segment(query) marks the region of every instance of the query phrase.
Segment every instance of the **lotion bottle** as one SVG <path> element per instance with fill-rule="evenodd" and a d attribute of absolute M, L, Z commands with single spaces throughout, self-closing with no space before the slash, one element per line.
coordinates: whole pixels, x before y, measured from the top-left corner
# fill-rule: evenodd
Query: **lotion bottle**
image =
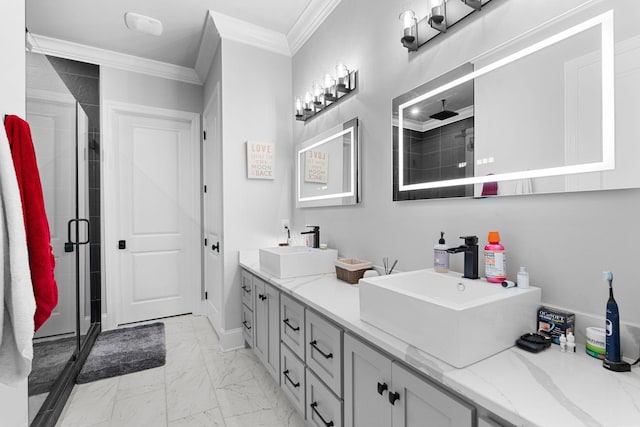
<path fill-rule="evenodd" d="M 486 280 L 491 283 L 501 283 L 506 280 L 506 263 L 505 248 L 500 242 L 500 234 L 496 231 L 490 231 L 488 235 L 488 243 L 484 248 L 485 272 Z"/>
<path fill-rule="evenodd" d="M 445 243 L 444 232 L 440 232 L 441 236 L 438 242 L 434 247 L 434 261 L 433 263 L 435 271 L 441 273 L 447 273 L 449 270 L 449 254 L 447 251 L 448 247 Z"/>

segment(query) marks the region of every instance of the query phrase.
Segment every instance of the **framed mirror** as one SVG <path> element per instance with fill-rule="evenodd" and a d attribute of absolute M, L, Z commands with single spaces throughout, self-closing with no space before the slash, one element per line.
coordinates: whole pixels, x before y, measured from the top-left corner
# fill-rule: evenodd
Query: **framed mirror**
<path fill-rule="evenodd" d="M 302 208 L 311 207 L 348 205 L 357 204 L 360 200 L 360 184 L 358 118 L 354 118 L 296 146 L 296 207 Z"/>
<path fill-rule="evenodd" d="M 634 100 L 615 99 L 620 90 L 619 66 L 614 75 L 614 62 L 623 60 L 615 55 L 613 10 L 589 17 L 569 16 L 541 26 L 393 100 L 394 200 L 454 197 L 477 197 L 638 187 L 640 179 L 632 176 L 633 167 L 624 162 L 625 157 L 638 155 L 638 149 L 629 141 L 620 138 L 620 130 L 625 134 L 634 132 L 627 126 L 617 130 L 614 111 Z M 632 52 L 640 53 L 639 42 Z"/>

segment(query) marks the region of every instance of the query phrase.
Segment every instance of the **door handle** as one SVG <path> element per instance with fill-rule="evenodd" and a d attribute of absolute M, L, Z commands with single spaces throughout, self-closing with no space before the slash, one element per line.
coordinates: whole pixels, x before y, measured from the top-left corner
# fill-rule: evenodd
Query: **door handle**
<path fill-rule="evenodd" d="M 395 402 L 400 399 L 400 396 L 398 392 L 389 392 L 389 402 L 393 405 L 395 405 Z"/>
<path fill-rule="evenodd" d="M 317 402 L 313 402 L 310 406 L 315 414 L 319 417 L 326 427 L 330 427 L 334 426 L 334 425 L 333 421 L 331 421 L 327 422 L 324 418 L 318 411 L 316 408 L 318 405 L 318 403 Z"/>
<path fill-rule="evenodd" d="M 331 353 L 324 353 L 317 345 L 317 341 L 315 340 L 310 342 L 310 345 L 315 349 L 323 356 L 327 359 L 329 359 L 333 358 L 333 354 Z"/>
<path fill-rule="evenodd" d="M 259 299 L 263 301 L 267 299 L 267 296 L 263 294 L 260 294 L 258 295 Z"/>
<path fill-rule="evenodd" d="M 249 289 L 246 285 L 243 285 L 242 288 L 245 291 L 243 292 L 250 293 L 251 293 L 250 287 Z"/>
<path fill-rule="evenodd" d="M 378 394 L 383 395 L 384 391 L 388 390 L 388 386 L 386 383 L 382 383 L 378 382 L 377 385 L 377 390 Z"/>
<path fill-rule="evenodd" d="M 212 250 L 218 252 L 219 254 L 219 248 L 220 244 L 219 241 L 214 244 L 212 244 L 211 248 Z"/>
<path fill-rule="evenodd" d="M 244 326 L 247 330 L 250 330 L 251 328 L 251 326 L 248 326 L 248 322 L 246 320 L 242 322 Z"/>
<path fill-rule="evenodd" d="M 283 323 L 294 331 L 299 331 L 300 329 L 299 325 L 298 327 L 296 327 L 292 326 L 289 322 L 289 320 L 288 318 L 283 320 Z"/>
<path fill-rule="evenodd" d="M 288 374 L 289 374 L 289 370 L 288 369 L 282 372 L 285 377 L 287 381 L 288 380 L 294 388 L 296 388 L 300 386 L 300 384 L 299 382 L 295 383 L 292 381 Z"/>
<path fill-rule="evenodd" d="M 65 252 L 73 252 L 73 245 L 84 245 L 90 243 L 90 224 L 88 219 L 73 218 L 68 221 L 67 227 L 68 235 L 67 243 L 66 241 L 64 248 Z M 87 223 L 86 236 L 87 236 L 85 241 L 79 241 L 79 223 Z M 76 239 L 75 242 L 72 238 L 72 224 L 76 224 Z"/>
<path fill-rule="evenodd" d="M 126 240 L 119 240 L 118 243 L 118 248 L 119 250 L 123 250 L 126 249 Z"/>

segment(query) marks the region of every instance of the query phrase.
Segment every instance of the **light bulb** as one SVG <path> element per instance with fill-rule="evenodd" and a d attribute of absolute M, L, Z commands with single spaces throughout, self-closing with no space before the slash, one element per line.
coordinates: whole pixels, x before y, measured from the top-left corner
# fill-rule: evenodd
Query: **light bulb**
<path fill-rule="evenodd" d="M 330 90 L 330 89 L 334 84 L 335 86 L 335 79 L 328 73 L 324 75 L 324 83 L 325 91 Z"/>
<path fill-rule="evenodd" d="M 310 91 L 306 91 L 304 98 L 304 109 L 310 111 L 312 108 L 313 97 Z"/>
<path fill-rule="evenodd" d="M 301 116 L 303 113 L 303 107 L 301 99 L 297 97 L 295 100 L 295 106 L 296 116 Z"/>
<path fill-rule="evenodd" d="M 416 19 L 414 11 L 410 10 L 405 10 L 407 11 L 402 12 L 399 17 L 403 24 L 403 28 L 405 31 L 413 26 L 416 21 Z"/>
<path fill-rule="evenodd" d="M 317 81 L 314 81 L 312 85 L 312 90 L 314 97 L 317 97 L 321 95 L 322 93 L 323 88 L 322 87 Z"/>

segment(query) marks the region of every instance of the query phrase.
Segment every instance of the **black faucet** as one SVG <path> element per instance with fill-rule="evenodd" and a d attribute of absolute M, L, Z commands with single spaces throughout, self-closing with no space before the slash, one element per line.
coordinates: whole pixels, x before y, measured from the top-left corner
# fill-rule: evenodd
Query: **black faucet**
<path fill-rule="evenodd" d="M 464 278 L 473 279 L 478 279 L 478 236 L 462 236 L 461 239 L 464 239 L 465 243 L 457 248 L 451 248 L 446 251 L 452 254 L 464 252 Z"/>
<path fill-rule="evenodd" d="M 305 226 L 312 229 L 311 231 L 301 232 L 301 234 L 313 234 L 313 242 L 312 247 L 315 248 L 319 248 L 320 238 L 320 227 L 318 226 Z"/>

